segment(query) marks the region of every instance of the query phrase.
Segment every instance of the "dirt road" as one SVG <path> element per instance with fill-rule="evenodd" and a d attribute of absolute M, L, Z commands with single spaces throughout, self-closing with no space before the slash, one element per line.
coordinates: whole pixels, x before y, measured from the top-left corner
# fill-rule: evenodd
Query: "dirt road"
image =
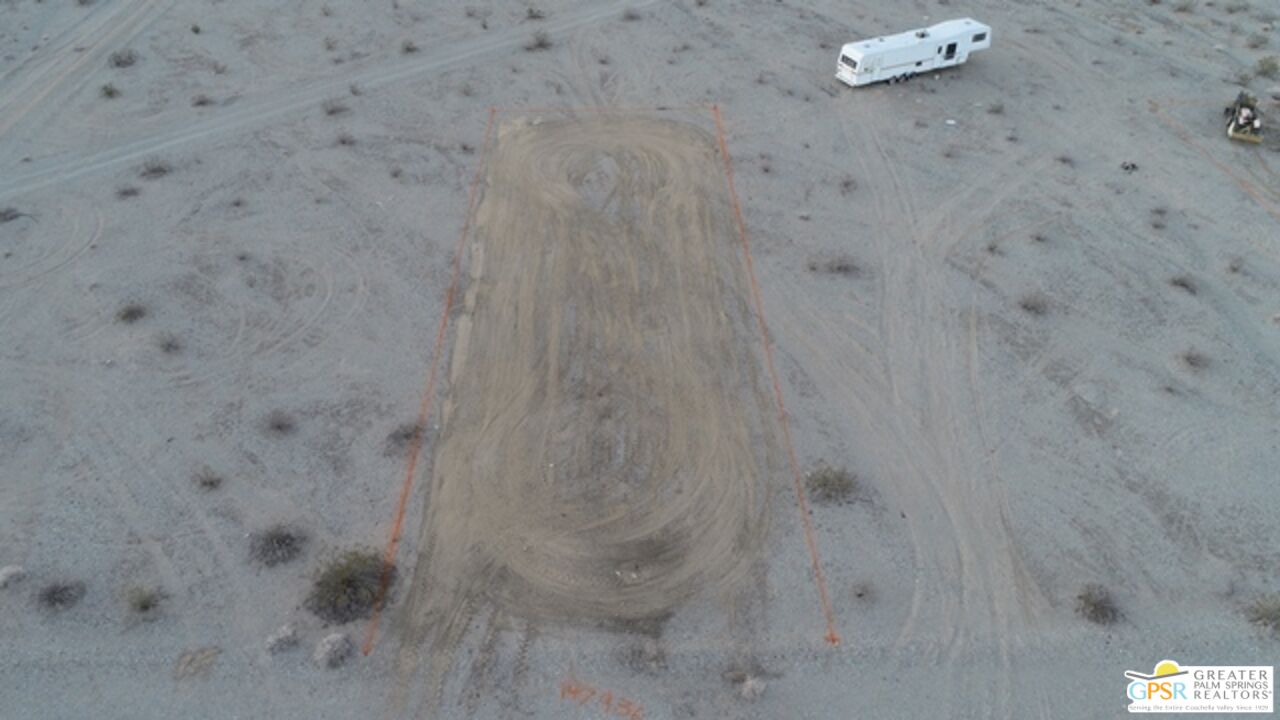
<path fill-rule="evenodd" d="M 477 214 L 464 314 L 460 318 L 416 572 L 409 590 L 404 658 L 411 664 L 425 641 L 443 661 L 459 639 L 478 600 L 492 601 L 511 615 L 535 621 L 566 621 L 652 634 L 671 610 L 696 593 L 730 592 L 757 559 L 767 525 L 762 487 L 776 456 L 775 427 L 760 380 L 727 191 L 712 136 L 693 124 L 633 115 L 510 121 L 499 128 Z"/>

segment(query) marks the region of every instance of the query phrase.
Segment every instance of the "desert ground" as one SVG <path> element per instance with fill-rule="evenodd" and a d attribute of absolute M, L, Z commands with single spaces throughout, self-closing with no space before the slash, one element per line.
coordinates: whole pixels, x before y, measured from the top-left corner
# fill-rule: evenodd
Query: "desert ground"
<path fill-rule="evenodd" d="M 1280 6 L 1259 0 L 920 1 L 702 0 L 253 3 L 246 0 L 0 0 L 0 718 L 1102 718 L 1125 714 L 1125 670 L 1147 672 L 1165 657 L 1193 665 L 1276 665 L 1280 638 L 1280 59 Z M 841 44 L 967 15 L 993 26 L 993 45 L 958 68 L 854 90 L 833 78 Z M 1242 88 L 1258 95 L 1271 132 L 1260 146 L 1225 139 L 1222 110 Z"/>

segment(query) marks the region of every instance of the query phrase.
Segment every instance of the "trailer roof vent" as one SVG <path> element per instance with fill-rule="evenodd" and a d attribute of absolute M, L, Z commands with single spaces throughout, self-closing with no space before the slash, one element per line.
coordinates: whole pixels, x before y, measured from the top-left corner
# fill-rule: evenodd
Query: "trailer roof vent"
<path fill-rule="evenodd" d="M 915 36 L 918 38 L 925 38 L 929 36 L 929 33 L 927 29 L 923 29 L 916 31 Z"/>

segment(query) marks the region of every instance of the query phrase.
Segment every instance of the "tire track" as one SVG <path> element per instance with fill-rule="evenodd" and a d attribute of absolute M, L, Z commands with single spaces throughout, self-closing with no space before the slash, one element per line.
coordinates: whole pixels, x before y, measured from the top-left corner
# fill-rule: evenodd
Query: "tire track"
<path fill-rule="evenodd" d="M 88 29 L 81 35 L 71 38 L 58 49 L 43 48 L 52 54 L 49 63 L 16 80 L 11 88 L 0 97 L 0 139 L 10 139 L 19 131 L 18 124 L 40 108 L 54 92 L 69 84 L 85 70 L 98 66 L 113 48 L 128 42 L 163 14 L 175 0 L 139 0 L 133 3 L 117 2 L 111 6 L 113 11 L 101 24 Z M 28 125 L 37 130 L 46 126 L 38 116 Z M 75 93 L 84 83 L 77 83 L 66 92 L 60 93 L 63 98 Z M 91 38 L 92 44 L 83 47 L 78 41 Z M 24 139 L 30 141 L 39 140 L 38 132 Z M 20 151 L 17 143 L 12 143 L 12 152 Z M 17 100 L 30 98 L 21 104 Z"/>
<path fill-rule="evenodd" d="M 135 140 L 104 150 L 94 152 L 78 149 L 37 166 L 33 171 L 0 181 L 0 200 L 125 164 L 136 162 L 161 151 L 261 124 L 304 108 L 316 107 L 335 93 L 344 93 L 354 83 L 371 90 L 430 73 L 444 71 L 490 54 L 517 49 L 527 40 L 527 29 L 518 26 L 494 33 L 491 37 L 453 45 L 435 53 L 424 53 L 421 58 L 400 61 L 390 65 L 351 72 L 326 80 L 314 82 L 291 92 L 279 92 L 242 102 L 215 117 L 200 121 L 197 113 L 183 112 L 172 117 L 172 129 L 151 128 Z M 622 0 L 605 5 L 593 6 L 548 20 L 540 26 L 550 35 L 562 35 L 574 29 L 613 18 L 626 10 L 647 7 L 659 0 Z"/>
<path fill-rule="evenodd" d="M 732 595 L 758 559 L 767 525 L 765 490 L 779 443 L 746 327 L 745 270 L 729 251 L 733 226 L 713 138 L 689 123 L 601 112 L 578 118 L 540 118 L 502 123 L 488 166 L 486 190 L 478 207 L 464 316 L 459 319 L 428 504 L 406 608 L 399 682 L 413 677 L 417 653 L 429 647 L 429 687 L 437 695 L 471 615 L 490 603 L 531 622 L 572 622 L 632 632 L 655 633 L 669 614 L 695 595 Z"/>

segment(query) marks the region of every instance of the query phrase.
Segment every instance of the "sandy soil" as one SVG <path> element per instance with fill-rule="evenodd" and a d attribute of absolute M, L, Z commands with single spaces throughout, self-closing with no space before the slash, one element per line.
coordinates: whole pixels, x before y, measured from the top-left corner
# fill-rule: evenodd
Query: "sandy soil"
<path fill-rule="evenodd" d="M 549 717 L 882 718 L 1111 717 L 1123 713 L 1124 670 L 1146 671 L 1166 656 L 1187 664 L 1275 664 L 1276 634 L 1247 622 L 1246 608 L 1280 586 L 1275 468 L 1280 461 L 1280 131 L 1259 147 L 1223 139 L 1221 111 L 1243 84 L 1266 99 L 1277 80 L 1256 76 L 1259 59 L 1280 53 L 1276 9 L 1260 2 L 915 3 L 745 0 L 512 3 L 453 6 L 222 2 L 0 2 L 0 211 L 0 342 L 0 564 L 26 570 L 0 590 L 0 717 Z M 333 669 L 315 666 L 311 650 L 334 631 L 364 640 L 368 622 L 326 627 L 302 605 L 325 560 L 352 547 L 386 548 L 406 475 L 411 479 L 394 584 L 372 649 Z M 894 85 L 848 90 L 832 78 L 839 44 L 967 13 L 994 27 L 994 46 L 961 68 Z M 747 282 L 718 147 L 707 114 L 658 108 L 719 105 L 793 442 L 802 470 L 832 464 L 858 478 L 848 503 L 813 504 L 808 515 L 842 645 L 830 647 Z M 280 523 L 306 533 L 299 557 L 270 568 L 251 558 L 251 536 Z M 1121 617 L 1101 626 L 1077 615 L 1076 596 L 1088 582 L 1108 589 Z M 461 292 L 437 345 L 460 232 L 466 223 Z M 417 430 L 428 365 L 439 352 L 444 367 L 426 426 Z M 302 648 L 270 654 L 264 641 L 290 622 Z M 136 589 L 159 589 L 157 610 L 136 611 Z M 491 137 L 483 131 L 491 106 L 503 109 Z M 585 105 L 619 112 L 537 112 Z"/>
<path fill-rule="evenodd" d="M 638 115 L 591 114 L 585 117 L 503 117 L 490 152 L 469 263 L 470 280 L 456 334 L 449 385 L 412 583 L 408 593 L 402 655 L 411 665 L 426 647 L 435 655 L 453 654 L 474 612 L 490 601 L 520 619 L 595 624 L 653 635 L 681 604 L 695 594 L 730 597 L 758 562 L 768 527 L 762 482 L 773 474 L 766 450 L 777 451 L 776 422 L 761 388 L 746 297 L 747 285 L 721 160 L 712 135 L 693 124 Z"/>

